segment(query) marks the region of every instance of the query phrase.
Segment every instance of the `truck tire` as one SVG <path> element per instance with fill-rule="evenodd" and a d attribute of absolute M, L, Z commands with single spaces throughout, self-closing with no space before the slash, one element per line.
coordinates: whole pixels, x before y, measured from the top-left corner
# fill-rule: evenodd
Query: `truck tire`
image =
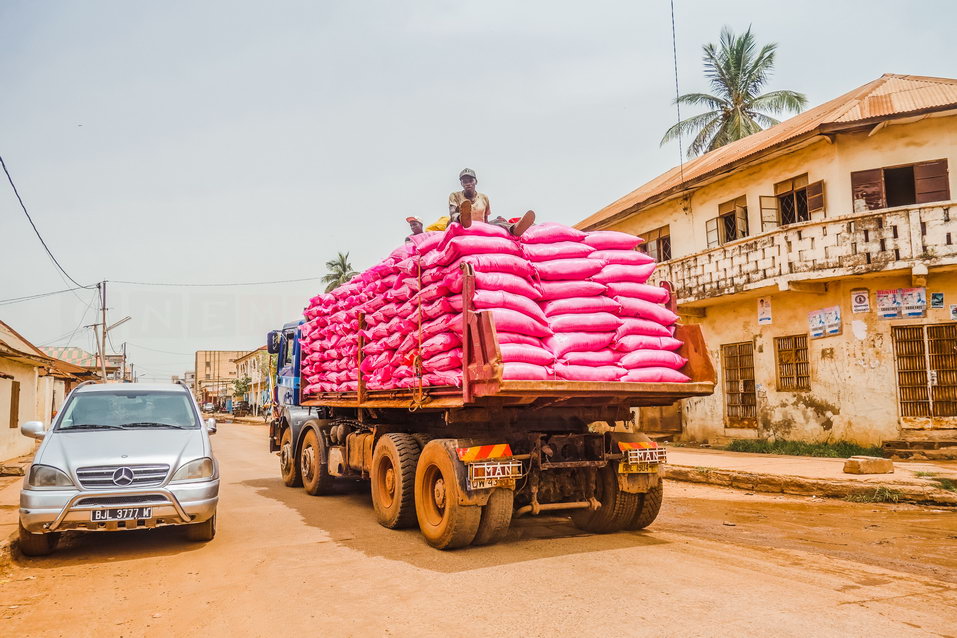
<path fill-rule="evenodd" d="M 482 507 L 482 511 L 478 529 L 472 544 L 478 546 L 495 544 L 505 538 L 509 529 L 514 507 L 514 491 L 506 488 L 493 488 L 486 505 Z"/>
<path fill-rule="evenodd" d="M 481 517 L 481 507 L 460 505 L 459 500 L 459 488 L 454 465 L 458 460 L 453 458 L 440 439 L 429 442 L 421 452 L 415 476 L 415 507 L 420 530 L 428 544 L 438 549 L 454 549 L 469 545 L 476 536 Z"/>
<path fill-rule="evenodd" d="M 284 485 L 288 487 L 302 487 L 302 482 L 301 475 L 299 469 L 299 461 L 295 453 L 292 439 L 291 428 L 286 427 L 283 431 L 281 438 L 279 455 L 281 475 Z"/>
<path fill-rule="evenodd" d="M 634 516 L 624 528 L 628 530 L 638 530 L 643 529 L 652 523 L 658 516 L 663 500 L 663 485 L 660 478 L 658 484 L 645 494 L 639 494 L 639 504 Z"/>
<path fill-rule="evenodd" d="M 309 495 L 329 495 L 334 487 L 334 477 L 329 474 L 327 465 L 322 461 L 325 456 L 325 440 L 314 428 L 310 428 L 305 434 L 301 448 L 299 469 L 303 486 Z"/>
<path fill-rule="evenodd" d="M 639 501 L 639 495 L 626 493 L 619 490 L 615 468 L 611 464 L 597 470 L 596 485 L 596 497 L 601 504 L 601 508 L 595 511 L 589 510 L 576 510 L 572 515 L 572 520 L 576 527 L 585 531 L 596 533 L 609 533 L 622 530 L 634 517 Z"/>
<path fill-rule="evenodd" d="M 187 525 L 185 531 L 187 539 L 194 542 L 207 542 L 214 539 L 216 532 L 216 514 L 214 513 L 212 517 L 201 523 L 194 523 Z"/>
<path fill-rule="evenodd" d="M 424 448 L 427 443 L 432 440 L 433 437 L 427 434 L 416 433 L 411 435 L 419 445 L 420 450 Z"/>
<path fill-rule="evenodd" d="M 32 533 L 25 529 L 22 524 L 18 522 L 19 540 L 18 546 L 21 553 L 26 556 L 42 556 L 49 555 L 55 550 L 60 534 L 56 532 L 44 533 Z"/>
<path fill-rule="evenodd" d="M 401 433 L 390 433 L 382 436 L 376 444 L 373 456 L 370 480 L 373 505 L 379 525 L 392 529 L 412 527 L 416 524 L 415 501 L 414 497 L 416 468 L 420 451 L 419 445 L 412 435 Z"/>

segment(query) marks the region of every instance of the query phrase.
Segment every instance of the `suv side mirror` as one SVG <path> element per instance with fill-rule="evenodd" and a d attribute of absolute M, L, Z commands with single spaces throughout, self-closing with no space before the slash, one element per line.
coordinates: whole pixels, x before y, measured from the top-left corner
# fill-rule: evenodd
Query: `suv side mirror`
<path fill-rule="evenodd" d="M 46 432 L 43 422 L 39 421 L 28 421 L 21 424 L 20 429 L 21 434 L 27 437 L 38 439 L 44 439 Z"/>
<path fill-rule="evenodd" d="M 267 333 L 266 343 L 267 347 L 267 352 L 270 354 L 278 354 L 280 349 L 279 331 L 274 330 Z"/>
<path fill-rule="evenodd" d="M 217 431 L 217 424 L 215 418 L 209 418 L 206 422 L 206 428 L 209 435 L 215 434 Z"/>

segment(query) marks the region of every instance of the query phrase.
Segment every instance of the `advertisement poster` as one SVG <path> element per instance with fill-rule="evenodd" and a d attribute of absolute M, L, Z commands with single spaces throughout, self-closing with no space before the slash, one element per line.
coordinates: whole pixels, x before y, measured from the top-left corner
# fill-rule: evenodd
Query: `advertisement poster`
<path fill-rule="evenodd" d="M 826 336 L 832 336 L 840 334 L 842 329 L 841 322 L 841 314 L 839 305 L 832 307 L 826 308 L 820 311 L 823 315 L 824 328 Z"/>
<path fill-rule="evenodd" d="M 926 294 L 926 288 L 906 288 L 901 290 L 902 310 L 903 316 L 908 317 L 921 317 L 925 316 L 927 303 Z"/>
<path fill-rule="evenodd" d="M 871 309 L 870 306 L 870 298 L 868 289 L 855 289 L 851 291 L 852 312 L 856 314 L 861 313 L 869 313 Z"/>
<path fill-rule="evenodd" d="M 957 321 L 957 304 L 951 304 L 950 307 L 950 316 L 951 320 L 953 320 Z"/>
<path fill-rule="evenodd" d="M 900 289 L 891 289 L 887 290 L 877 290 L 877 308 L 879 317 L 885 319 L 901 317 L 901 308 L 902 302 Z"/>
<path fill-rule="evenodd" d="M 931 295 L 931 308 L 940 309 L 944 308 L 944 292 L 932 292 Z"/>
<path fill-rule="evenodd" d="M 808 314 L 808 318 L 809 334 L 812 339 L 820 338 L 825 336 L 825 319 L 823 311 L 817 310 L 819 311 L 813 311 Z"/>
<path fill-rule="evenodd" d="M 772 311 L 770 298 L 763 297 L 758 299 L 758 325 L 768 325 L 772 323 Z"/>

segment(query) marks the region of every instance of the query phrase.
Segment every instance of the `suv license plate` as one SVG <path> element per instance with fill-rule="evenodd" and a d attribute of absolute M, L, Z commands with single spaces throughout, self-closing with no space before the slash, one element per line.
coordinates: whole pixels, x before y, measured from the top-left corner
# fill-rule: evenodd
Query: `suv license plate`
<path fill-rule="evenodd" d="M 91 520 L 95 522 L 110 521 L 131 520 L 146 519 L 151 518 L 152 508 L 148 507 L 141 507 L 139 508 L 121 508 L 113 509 L 93 510 L 91 514 Z"/>

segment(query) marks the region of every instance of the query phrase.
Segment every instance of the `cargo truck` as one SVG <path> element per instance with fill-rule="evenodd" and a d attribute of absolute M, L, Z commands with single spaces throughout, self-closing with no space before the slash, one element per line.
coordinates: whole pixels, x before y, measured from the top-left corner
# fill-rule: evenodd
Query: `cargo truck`
<path fill-rule="evenodd" d="M 360 371 L 357 391 L 303 395 L 300 374 L 299 321 L 267 334 L 268 352 L 278 355 L 274 410 L 269 429 L 269 451 L 278 453 L 281 474 L 286 487 L 302 487 L 311 495 L 334 494 L 337 481 L 368 480 L 378 523 L 390 529 L 418 526 L 425 540 L 438 550 L 496 543 L 506 535 L 513 518 L 565 511 L 580 530 L 596 533 L 643 529 L 656 519 L 663 497 L 660 469 L 666 460 L 666 449 L 640 432 L 613 426 L 634 423 L 633 407 L 670 405 L 679 399 L 713 394 L 716 376 L 698 325 L 676 325 L 675 337 L 684 343 L 679 353 L 689 361 L 683 369 L 690 383 L 662 383 L 502 380 L 503 366 L 492 313 L 473 309 L 474 273 L 464 265 L 462 327 L 463 355 L 461 387 L 419 387 L 390 390 L 367 390 Z M 361 335 L 357 367 L 362 363 Z"/>

